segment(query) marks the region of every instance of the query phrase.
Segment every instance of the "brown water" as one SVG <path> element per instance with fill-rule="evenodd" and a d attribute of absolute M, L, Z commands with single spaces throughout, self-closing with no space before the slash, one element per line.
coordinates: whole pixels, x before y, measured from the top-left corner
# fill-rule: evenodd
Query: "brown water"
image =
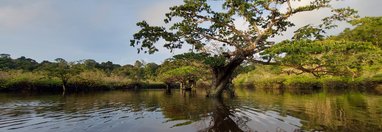
<path fill-rule="evenodd" d="M 183 132 L 206 131 L 279 131 L 311 131 L 315 130 L 328 131 L 382 131 L 382 96 L 357 92 L 331 93 L 318 92 L 309 94 L 275 93 L 260 91 L 237 89 L 238 98 L 232 99 L 226 98 L 222 101 L 205 98 L 204 93 L 183 94 L 176 89 L 170 95 L 161 90 L 123 91 L 115 91 L 96 93 L 63 95 L 26 95 L 0 93 L 0 132 L 42 132 L 46 131 L 63 132 L 69 131 L 74 132 L 90 132 L 105 131 L 116 132 L 120 131 L 139 132 L 147 132 L 151 131 L 164 132 L 179 131 Z"/>

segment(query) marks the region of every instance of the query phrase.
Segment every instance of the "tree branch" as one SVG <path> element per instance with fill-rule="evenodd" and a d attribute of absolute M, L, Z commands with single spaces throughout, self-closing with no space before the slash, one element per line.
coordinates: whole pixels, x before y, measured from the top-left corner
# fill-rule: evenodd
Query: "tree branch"
<path fill-rule="evenodd" d="M 227 23 L 222 22 L 218 21 L 215 20 L 207 17 L 206 16 L 198 15 L 195 14 L 195 18 L 196 17 L 200 19 L 202 19 L 206 21 L 210 21 L 211 22 L 220 24 L 226 26 L 230 29 L 231 29 L 231 31 L 239 35 L 243 38 L 244 38 L 247 43 L 252 43 L 252 41 L 247 34 L 237 29 L 236 28 L 236 27 Z"/>
<path fill-rule="evenodd" d="M 229 45 L 230 45 L 234 46 L 237 50 L 241 51 L 241 49 L 238 44 L 237 44 L 233 42 L 227 41 L 229 40 L 217 38 L 205 33 L 201 33 L 201 35 L 208 39 L 209 39 L 217 41 L 228 44 Z"/>

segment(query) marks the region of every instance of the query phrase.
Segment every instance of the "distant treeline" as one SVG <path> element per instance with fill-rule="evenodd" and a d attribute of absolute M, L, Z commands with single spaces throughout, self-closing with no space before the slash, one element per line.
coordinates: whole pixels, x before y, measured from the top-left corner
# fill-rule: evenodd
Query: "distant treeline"
<path fill-rule="evenodd" d="M 232 76 L 227 82 L 229 82 L 233 79 L 236 84 L 252 85 L 258 88 L 262 88 L 291 89 L 299 87 L 304 88 L 344 88 L 353 87 L 367 89 L 371 88 L 382 92 L 382 42 L 382 17 L 366 17 L 349 22 L 356 28 L 345 30 L 337 36 L 330 36 L 326 37 L 322 36 L 296 36 L 307 38 L 295 40 L 296 38 L 278 43 L 259 54 L 263 61 L 249 58 L 236 68 Z M 35 90 L 45 88 L 43 91 L 55 89 L 59 89 L 63 91 L 79 91 L 97 89 L 138 88 L 161 87 L 163 88 L 177 84 L 185 88 L 193 87 L 198 84 L 202 84 L 203 88 L 210 88 L 209 84 L 213 84 L 213 69 L 220 68 L 226 64 L 230 58 L 223 54 L 222 56 L 206 53 L 196 53 L 192 52 L 173 56 L 167 59 L 161 64 L 151 63 L 147 63 L 143 61 L 137 61 L 132 65 L 128 64 L 122 66 L 109 61 L 100 63 L 90 59 L 72 62 L 69 62 L 61 58 L 57 58 L 53 62 L 45 61 L 39 63 L 30 58 L 22 57 L 13 60 L 9 54 L 0 54 L 0 90 L 20 91 L 21 90 Z M 316 32 L 316 30 L 309 28 L 305 32 Z"/>
<path fill-rule="evenodd" d="M 0 71 L 21 70 L 25 72 L 42 71 L 48 71 L 51 67 L 56 67 L 60 64 L 68 65 L 71 67 L 76 67 L 79 72 L 89 70 L 99 70 L 103 72 L 109 76 L 113 74 L 136 79 L 148 79 L 155 76 L 156 71 L 159 67 L 159 65 L 155 63 L 146 63 L 142 61 L 137 60 L 133 65 L 128 64 L 124 65 L 115 64 L 111 61 L 103 62 L 98 62 L 92 59 L 88 59 L 72 62 L 68 62 L 61 58 L 57 58 L 53 62 L 44 60 L 40 63 L 33 59 L 22 56 L 16 59 L 12 59 L 10 54 L 0 54 Z"/>
<path fill-rule="evenodd" d="M 79 61 L 69 62 L 61 58 L 57 58 L 53 62 L 49 61 L 43 61 L 39 63 L 33 59 L 25 57 L 14 59 L 8 54 L 0 54 L 0 90 L 7 91 L 83 91 L 96 90 L 125 89 L 148 88 L 158 88 L 195 87 L 195 85 L 200 85 L 207 89 L 210 83 L 211 77 L 210 69 L 206 63 L 211 63 L 211 60 L 202 54 L 194 53 L 184 53 L 164 60 L 163 64 L 149 63 L 137 60 L 133 65 L 129 64 L 123 66 L 109 61 L 100 63 L 92 59 L 88 59 Z M 236 71 L 236 75 L 254 70 L 254 65 L 241 65 Z"/>
<path fill-rule="evenodd" d="M 164 88 L 167 86 L 157 80 L 156 76 L 159 65 L 155 63 L 146 63 L 143 61 L 136 61 L 133 66 L 129 64 L 121 66 L 122 65 L 116 64 L 109 61 L 100 63 L 94 60 L 90 59 L 72 62 L 69 62 L 61 58 L 57 58 L 54 62 L 48 61 L 43 61 L 40 63 L 33 59 L 22 56 L 22 57 L 15 59 L 11 58 L 11 55 L 7 54 L 0 54 L 0 90 L 5 91 L 74 91 L 105 90 L 121 88 Z"/>

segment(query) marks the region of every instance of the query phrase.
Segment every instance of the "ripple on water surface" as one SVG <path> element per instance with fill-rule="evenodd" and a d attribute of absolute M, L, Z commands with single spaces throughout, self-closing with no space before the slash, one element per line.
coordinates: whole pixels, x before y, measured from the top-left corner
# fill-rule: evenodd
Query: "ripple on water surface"
<path fill-rule="evenodd" d="M 75 94 L 65 96 L 57 95 L 21 95 L 0 93 L 0 131 L 20 132 L 65 131 L 147 131 L 180 131 L 184 132 L 201 131 L 301 131 L 305 130 L 310 131 L 318 130 L 329 131 L 382 131 L 382 96 L 357 93 L 347 93 L 339 94 L 317 93 L 303 95 L 291 94 L 275 94 L 258 91 L 237 90 L 238 98 L 221 101 L 210 99 L 206 99 L 203 93 L 185 94 L 175 91 L 170 95 L 160 90 L 147 90 L 145 91 L 115 91 L 99 93 Z"/>

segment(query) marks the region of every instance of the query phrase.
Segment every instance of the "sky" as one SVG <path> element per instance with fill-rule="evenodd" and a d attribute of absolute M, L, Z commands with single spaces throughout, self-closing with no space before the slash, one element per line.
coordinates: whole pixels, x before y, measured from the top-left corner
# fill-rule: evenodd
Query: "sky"
<path fill-rule="evenodd" d="M 44 60 L 52 61 L 56 58 L 63 58 L 69 61 L 74 61 L 86 59 L 93 59 L 99 62 L 111 61 L 118 64 L 131 64 L 137 60 L 160 63 L 165 59 L 177 54 L 187 51 L 187 49 L 177 50 L 174 54 L 160 47 L 160 52 L 151 55 L 147 54 L 137 54 L 136 48 L 130 46 L 130 41 L 134 35 L 139 29 L 136 25 L 137 22 L 144 20 L 153 25 L 164 25 L 163 19 L 165 14 L 170 6 L 181 4 L 182 0 L 0 0 L 0 53 L 11 54 L 12 58 L 17 58 L 21 56 L 25 56 L 36 60 L 40 62 Z M 359 16 L 382 16 L 382 10 L 380 7 L 382 0 L 339 0 L 333 4 L 337 7 L 344 7 L 349 6 L 359 11 Z M 306 13 L 294 16 L 290 19 L 298 25 L 314 24 L 329 12 L 325 11 L 315 11 L 314 15 Z M 275 41 L 290 38 L 293 32 L 296 28 L 291 28 L 282 36 L 275 38 Z M 350 25 L 341 23 L 339 28 L 330 32 L 332 34 L 338 33 Z M 245 26 L 245 23 L 238 20 L 236 26 Z M 212 4 L 219 4 L 219 2 L 212 2 Z"/>

